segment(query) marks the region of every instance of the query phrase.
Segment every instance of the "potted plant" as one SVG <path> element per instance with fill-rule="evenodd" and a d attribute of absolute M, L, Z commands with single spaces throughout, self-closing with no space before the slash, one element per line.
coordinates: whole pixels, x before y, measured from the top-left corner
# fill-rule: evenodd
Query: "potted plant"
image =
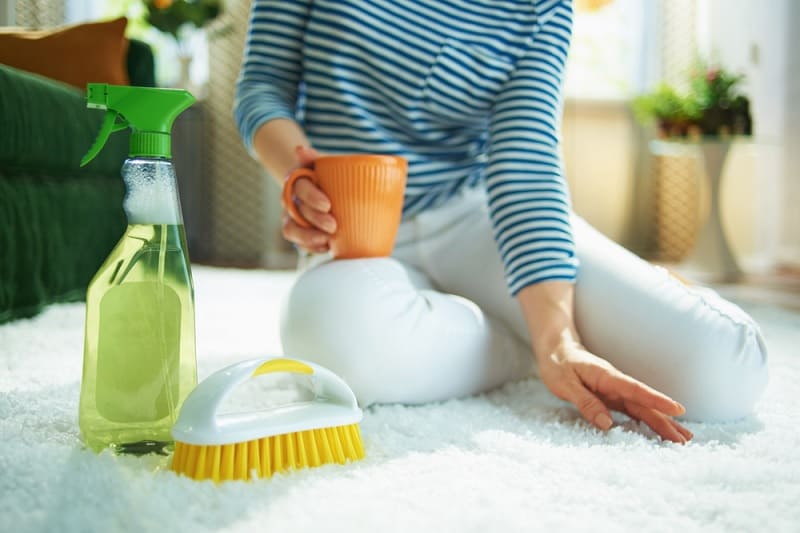
<path fill-rule="evenodd" d="M 744 135 L 752 135 L 752 119 L 750 113 L 748 98 L 739 92 L 738 87 L 744 79 L 744 75 L 731 73 L 719 68 L 707 68 L 693 74 L 690 80 L 690 92 L 689 97 L 694 105 L 701 111 L 698 125 L 703 135 L 719 135 L 723 136 L 731 134 Z"/>
<path fill-rule="evenodd" d="M 690 129 L 697 123 L 701 116 L 699 110 L 693 105 L 691 100 L 680 94 L 672 86 L 662 83 L 649 93 L 635 98 L 632 105 L 636 117 L 642 124 L 649 125 L 655 120 L 660 137 L 682 137 L 690 133 Z"/>
<path fill-rule="evenodd" d="M 700 65 L 691 71 L 688 81 L 688 91 L 682 93 L 670 85 L 661 84 L 651 92 L 637 97 L 632 101 L 633 111 L 638 121 L 645 125 L 656 122 L 659 137 L 713 136 L 752 135 L 752 123 L 748 98 L 741 93 L 739 87 L 745 76 L 731 73 L 721 68 Z"/>

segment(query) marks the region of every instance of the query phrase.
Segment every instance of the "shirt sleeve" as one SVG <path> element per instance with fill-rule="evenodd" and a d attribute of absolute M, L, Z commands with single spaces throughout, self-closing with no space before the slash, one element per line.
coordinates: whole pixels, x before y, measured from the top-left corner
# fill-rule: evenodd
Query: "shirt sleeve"
<path fill-rule="evenodd" d="M 295 119 L 302 65 L 301 52 L 305 27 L 308 19 L 310 0 L 255 0 L 252 6 L 249 27 L 240 75 L 237 81 L 234 105 L 234 117 L 247 150 L 253 154 L 253 137 L 258 128 L 267 121 L 277 118 Z"/>
<path fill-rule="evenodd" d="M 495 237 L 504 266 L 510 293 L 515 296 L 523 287 L 550 280 L 566 280 L 574 283 L 577 271 L 577 261 L 570 223 L 570 197 L 564 176 L 560 147 L 561 88 L 564 68 L 570 42 L 572 13 L 570 2 L 556 2 L 546 17 L 542 17 L 525 53 L 517 61 L 515 70 L 501 89 L 492 110 L 488 142 L 487 186 L 489 209 Z"/>

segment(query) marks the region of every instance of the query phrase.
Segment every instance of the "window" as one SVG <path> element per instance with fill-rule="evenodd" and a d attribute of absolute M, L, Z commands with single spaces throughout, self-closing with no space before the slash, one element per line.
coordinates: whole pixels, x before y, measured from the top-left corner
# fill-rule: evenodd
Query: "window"
<path fill-rule="evenodd" d="M 616 0 L 598 10 L 586 11 L 576 7 L 574 19 L 572 43 L 565 76 L 565 97 L 569 99 L 610 100 L 624 100 L 646 87 L 653 63 L 648 56 L 652 47 L 652 20 L 656 7 L 655 0 Z"/>

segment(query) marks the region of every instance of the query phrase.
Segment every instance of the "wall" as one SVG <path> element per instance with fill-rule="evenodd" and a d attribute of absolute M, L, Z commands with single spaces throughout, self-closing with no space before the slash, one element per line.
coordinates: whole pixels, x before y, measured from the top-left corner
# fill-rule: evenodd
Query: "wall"
<path fill-rule="evenodd" d="M 235 83 L 239 73 L 250 13 L 250 0 L 227 0 L 224 15 L 232 30 L 223 37 L 210 41 L 209 60 L 212 67 L 208 87 L 209 93 L 206 99 L 208 135 L 206 146 L 211 148 L 206 155 L 211 175 L 211 194 L 213 198 L 210 214 L 212 218 L 212 238 L 214 262 L 237 266 L 280 268 L 292 265 L 296 259 L 296 255 L 280 236 L 280 204 L 278 187 L 253 158 L 245 150 L 232 116 Z"/>
<path fill-rule="evenodd" d="M 612 101 L 600 102 L 581 100 L 567 100 L 564 111 L 562 136 L 565 171 L 570 187 L 574 210 L 600 231 L 615 241 L 627 244 L 629 217 L 631 206 L 634 176 L 635 148 L 633 141 L 633 125 L 625 103 Z"/>
<path fill-rule="evenodd" d="M 800 53 L 798 49 L 800 21 L 800 2 L 789 1 L 789 10 L 785 25 L 785 39 L 787 54 L 787 84 L 785 96 L 783 142 L 784 140 L 784 197 L 783 220 L 779 250 L 779 258 L 782 262 L 796 266 L 800 265 L 800 210 L 797 205 L 800 201 Z"/>

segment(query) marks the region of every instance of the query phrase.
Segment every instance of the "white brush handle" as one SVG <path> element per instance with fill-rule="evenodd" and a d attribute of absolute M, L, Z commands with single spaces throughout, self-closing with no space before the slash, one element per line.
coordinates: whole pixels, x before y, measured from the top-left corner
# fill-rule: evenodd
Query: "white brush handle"
<path fill-rule="evenodd" d="M 255 359 L 238 363 L 217 371 L 197 385 L 184 402 L 178 420 L 173 428 L 173 435 L 176 440 L 196 444 L 219 444 L 253 439 L 275 434 L 306 430 L 305 426 L 318 427 L 319 418 L 330 420 L 330 425 L 343 425 L 360 421 L 361 415 L 354 393 L 341 378 L 326 368 L 305 360 L 278 356 Z M 314 416 L 294 417 L 290 412 L 269 418 L 253 413 L 238 415 L 218 415 L 218 410 L 224 399 L 239 385 L 259 375 L 274 372 L 287 372 L 307 375 L 310 379 L 314 398 Z"/>

